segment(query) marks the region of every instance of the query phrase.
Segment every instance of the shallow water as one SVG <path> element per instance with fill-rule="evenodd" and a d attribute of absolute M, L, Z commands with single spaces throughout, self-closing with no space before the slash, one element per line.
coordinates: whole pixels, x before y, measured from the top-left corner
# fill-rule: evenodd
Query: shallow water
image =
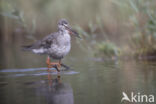
<path fill-rule="evenodd" d="M 32 54 L 33 53 L 22 52 L 17 48 L 16 50 L 12 50 L 6 55 L 9 57 L 5 57 L 5 62 L 1 60 L 0 79 L 0 104 L 61 104 L 121 104 L 122 92 L 124 92 L 129 96 L 131 92 L 143 94 L 148 94 L 146 95 L 152 94 L 156 96 L 156 62 L 146 62 L 140 61 L 140 62 L 132 60 L 121 61 L 115 60 L 117 61 L 96 61 L 89 57 L 81 51 L 77 51 L 76 52 L 74 48 L 69 55 L 63 60 L 64 63 L 70 66 L 73 70 L 63 71 L 59 75 L 55 72 L 48 73 L 45 63 L 45 56 L 41 56 Z M 50 70 L 55 70 L 54 68 Z"/>

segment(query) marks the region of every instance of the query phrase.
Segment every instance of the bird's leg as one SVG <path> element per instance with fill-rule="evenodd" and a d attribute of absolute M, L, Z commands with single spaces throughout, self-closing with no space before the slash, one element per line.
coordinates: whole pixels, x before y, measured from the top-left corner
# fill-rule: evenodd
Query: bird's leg
<path fill-rule="evenodd" d="M 59 60 L 57 68 L 57 71 L 60 72 L 61 64 L 61 60 Z"/>
<path fill-rule="evenodd" d="M 58 63 L 52 63 L 54 68 L 56 68 L 57 71 L 60 72 L 61 65 L 61 61 L 60 59 Z"/>
<path fill-rule="evenodd" d="M 51 67 L 50 63 L 51 65 L 50 61 L 50 57 L 48 55 L 47 60 L 46 62 L 48 67 L 48 71 L 49 73 L 50 71 L 49 67 L 50 69 Z"/>
<path fill-rule="evenodd" d="M 46 62 L 48 67 L 48 72 L 50 72 L 50 68 L 56 68 L 56 65 L 59 63 L 51 63 L 50 61 L 50 57 L 48 55 L 47 60 Z"/>
<path fill-rule="evenodd" d="M 51 63 L 50 61 L 50 57 L 48 55 L 47 60 L 46 62 L 48 66 L 48 72 L 50 71 L 49 68 L 53 68 L 52 67 L 56 68 L 59 73 L 60 71 L 61 65 L 61 61 L 60 59 L 58 63 Z"/>
<path fill-rule="evenodd" d="M 58 63 L 50 63 L 52 64 L 54 68 L 56 68 L 57 71 L 60 72 L 61 65 L 61 61 L 60 59 Z"/>

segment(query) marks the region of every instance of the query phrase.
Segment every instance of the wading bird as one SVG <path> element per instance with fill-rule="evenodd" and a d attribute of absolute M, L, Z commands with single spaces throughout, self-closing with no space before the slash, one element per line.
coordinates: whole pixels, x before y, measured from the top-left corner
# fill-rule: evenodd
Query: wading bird
<path fill-rule="evenodd" d="M 60 71 L 61 65 L 61 59 L 68 54 L 71 48 L 71 35 L 76 35 L 74 36 L 79 37 L 79 34 L 70 27 L 68 22 L 66 21 L 68 20 L 62 19 L 60 21 L 59 19 L 58 26 L 58 32 L 52 33 L 49 35 L 31 45 L 27 46 L 23 46 L 23 49 L 26 50 L 32 51 L 33 53 L 38 54 L 46 54 L 48 55 L 46 63 L 47 63 L 48 67 L 49 68 L 54 67 L 58 70 L 56 71 Z M 56 63 L 52 63 L 50 62 L 50 58 L 58 60 L 60 60 Z"/>

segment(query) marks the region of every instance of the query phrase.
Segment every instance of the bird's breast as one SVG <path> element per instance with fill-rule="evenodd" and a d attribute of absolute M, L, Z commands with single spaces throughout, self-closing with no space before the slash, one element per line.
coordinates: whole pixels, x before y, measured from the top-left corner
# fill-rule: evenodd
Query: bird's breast
<path fill-rule="evenodd" d="M 56 59 L 62 58 L 69 53 L 70 49 L 71 49 L 71 45 L 70 40 L 71 42 L 70 35 L 68 34 L 63 34 L 65 35 L 60 36 L 62 35 L 58 36 L 57 40 L 57 44 L 52 44 L 51 48 L 50 49 L 50 53 L 53 58 L 58 58 Z"/>
<path fill-rule="evenodd" d="M 67 32 L 66 32 L 62 34 L 58 37 L 58 41 L 59 45 L 69 45 L 71 40 L 70 34 Z"/>
<path fill-rule="evenodd" d="M 50 50 L 50 56 L 52 56 L 52 58 L 56 59 L 60 59 L 67 55 L 69 52 L 71 48 L 71 45 L 63 45 L 61 46 L 56 45 L 52 46 L 52 48 Z"/>

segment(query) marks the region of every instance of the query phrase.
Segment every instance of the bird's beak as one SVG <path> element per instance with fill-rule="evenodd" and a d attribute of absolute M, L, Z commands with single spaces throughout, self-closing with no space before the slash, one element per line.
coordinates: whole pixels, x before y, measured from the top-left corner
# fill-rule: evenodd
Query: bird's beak
<path fill-rule="evenodd" d="M 66 28 L 69 32 L 69 33 L 74 35 L 79 38 L 81 38 L 77 32 L 70 27 L 69 26 L 65 26 Z"/>

